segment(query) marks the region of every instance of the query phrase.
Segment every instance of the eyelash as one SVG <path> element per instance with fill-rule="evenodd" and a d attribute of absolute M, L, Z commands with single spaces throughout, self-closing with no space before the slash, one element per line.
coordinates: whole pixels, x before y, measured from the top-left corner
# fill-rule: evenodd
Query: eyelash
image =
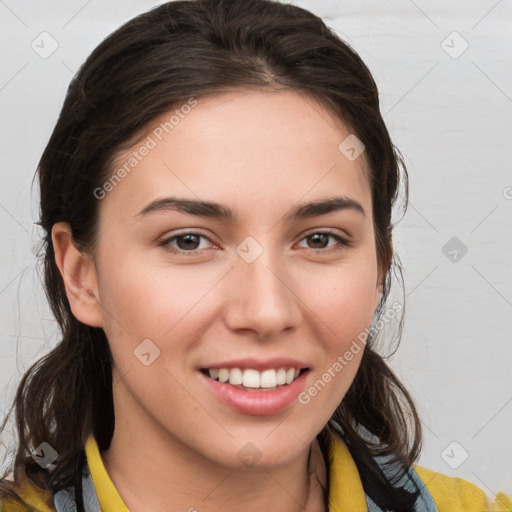
<path fill-rule="evenodd" d="M 207 239 L 210 243 L 214 243 L 207 236 L 197 232 L 191 231 L 187 231 L 172 236 L 163 240 L 159 244 L 165 250 L 174 254 L 189 256 L 194 256 L 200 254 L 203 250 L 186 251 L 170 246 L 170 241 L 190 235 L 195 235 Z M 324 230 L 322 231 L 316 231 L 309 233 L 302 238 L 300 242 L 310 237 L 317 234 L 327 235 L 337 240 L 339 245 L 338 247 L 334 246 L 327 249 L 309 249 L 312 251 L 318 253 L 326 253 L 328 254 L 348 248 L 352 247 L 353 243 L 347 239 L 343 238 L 335 232 L 330 230 Z"/>

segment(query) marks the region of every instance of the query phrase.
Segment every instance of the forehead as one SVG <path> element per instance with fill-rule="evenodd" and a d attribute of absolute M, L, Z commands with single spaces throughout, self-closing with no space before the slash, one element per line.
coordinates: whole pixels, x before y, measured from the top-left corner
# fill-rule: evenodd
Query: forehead
<path fill-rule="evenodd" d="M 357 159 L 349 159 L 343 142 L 354 136 L 335 114 L 312 97 L 295 91 L 259 91 L 236 90 L 202 96 L 176 105 L 152 121 L 129 148 L 122 151 L 117 155 L 112 173 L 124 167 L 123 177 L 107 196 L 108 202 L 117 204 L 116 211 L 126 211 L 127 201 L 131 210 L 143 207 L 145 202 L 169 195 L 213 200 L 231 205 L 236 210 L 251 207 L 273 209 L 276 202 L 295 203 L 307 195 L 309 199 L 336 193 L 357 198 L 359 202 L 368 202 L 370 194 L 364 151 Z"/>

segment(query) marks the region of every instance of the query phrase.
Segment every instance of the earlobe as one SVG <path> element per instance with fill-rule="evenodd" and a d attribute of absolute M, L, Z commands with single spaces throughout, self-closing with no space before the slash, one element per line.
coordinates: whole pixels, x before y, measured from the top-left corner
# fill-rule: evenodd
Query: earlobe
<path fill-rule="evenodd" d="M 97 295 L 97 277 L 94 262 L 90 255 L 81 251 L 75 246 L 69 224 L 64 222 L 59 222 L 52 227 L 52 239 L 55 255 L 55 261 L 64 282 L 66 293 L 73 315 L 81 322 L 94 327 L 103 327 L 103 321 Z"/>

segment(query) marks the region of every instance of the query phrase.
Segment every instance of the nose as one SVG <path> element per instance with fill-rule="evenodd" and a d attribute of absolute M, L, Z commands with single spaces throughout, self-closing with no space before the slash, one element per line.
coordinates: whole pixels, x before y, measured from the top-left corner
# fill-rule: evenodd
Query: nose
<path fill-rule="evenodd" d="M 294 292 L 293 280 L 283 261 L 269 251 L 264 250 L 262 254 L 253 262 L 249 263 L 237 257 L 234 270 L 230 273 L 228 285 L 229 289 L 226 303 L 225 318 L 228 327 L 234 331 L 250 331 L 257 334 L 260 339 L 272 338 L 287 330 L 291 331 L 299 325 L 301 319 L 300 300 Z"/>

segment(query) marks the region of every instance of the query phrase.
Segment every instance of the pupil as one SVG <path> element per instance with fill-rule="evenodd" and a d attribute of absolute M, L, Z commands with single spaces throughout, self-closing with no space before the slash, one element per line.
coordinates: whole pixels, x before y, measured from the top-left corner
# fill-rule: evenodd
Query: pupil
<path fill-rule="evenodd" d="M 317 234 L 311 235 L 309 238 L 313 240 L 313 244 L 317 243 L 321 243 L 320 244 L 321 247 L 314 247 L 317 248 L 322 248 L 326 246 L 326 245 L 319 242 L 319 238 L 322 237 L 323 237 L 324 241 L 327 241 L 328 235 L 319 233 Z"/>
<path fill-rule="evenodd" d="M 196 249 L 198 245 L 198 238 L 200 238 L 196 235 L 188 234 L 182 236 L 178 238 L 178 246 L 182 249 Z M 187 245 L 187 239 L 190 244 L 191 239 L 193 244 L 195 240 L 196 245 L 194 247 L 190 247 L 190 245 Z M 185 243 L 180 243 L 185 240 Z"/>

